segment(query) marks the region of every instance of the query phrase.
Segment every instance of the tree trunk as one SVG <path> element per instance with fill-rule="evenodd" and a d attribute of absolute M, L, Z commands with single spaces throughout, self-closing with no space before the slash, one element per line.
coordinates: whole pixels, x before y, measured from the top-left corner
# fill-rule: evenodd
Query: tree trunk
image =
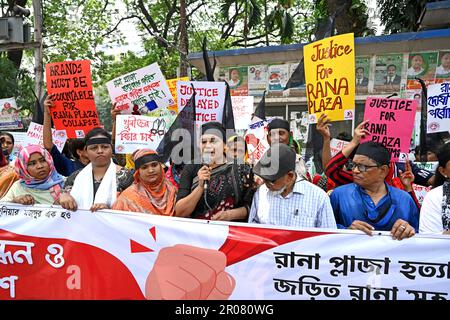
<path fill-rule="evenodd" d="M 352 0 L 327 0 L 327 12 L 330 17 L 336 10 L 340 6 L 345 3 L 346 4 L 345 8 L 341 14 L 337 16 L 335 22 L 336 34 L 341 34 L 354 32 L 354 21 L 353 17 L 349 13 L 349 9 L 352 4 Z"/>
<path fill-rule="evenodd" d="M 247 48 L 247 44 L 248 30 L 248 12 L 247 14 L 248 8 L 248 0 L 245 0 L 244 9 L 244 47 Z"/>
<path fill-rule="evenodd" d="M 268 14 L 267 0 L 264 0 L 264 26 L 266 42 L 266 46 L 269 46 L 270 45 L 269 40 L 268 20 Z"/>
<path fill-rule="evenodd" d="M 35 49 L 34 58 L 35 56 L 35 92 L 38 99 L 41 100 L 43 93 L 43 55 L 42 51 L 43 47 L 42 38 L 42 26 L 43 22 L 42 11 L 42 5 L 41 0 L 33 0 L 34 18 L 35 31 L 34 35 L 35 39 L 33 39 L 41 45 Z"/>
<path fill-rule="evenodd" d="M 188 47 L 189 44 L 188 39 L 187 28 L 186 5 L 186 0 L 180 0 L 180 51 L 183 53 L 180 53 L 180 72 L 179 76 L 184 77 L 188 76 L 188 65 L 187 61 Z"/>

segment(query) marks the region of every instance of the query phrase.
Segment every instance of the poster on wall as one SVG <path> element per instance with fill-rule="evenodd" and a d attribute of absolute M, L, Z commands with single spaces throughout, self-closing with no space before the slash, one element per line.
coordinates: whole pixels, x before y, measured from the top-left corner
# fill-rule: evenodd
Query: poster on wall
<path fill-rule="evenodd" d="M 267 86 L 268 70 L 268 65 L 253 65 L 248 67 L 248 88 L 250 96 L 262 96 L 264 91 Z"/>
<path fill-rule="evenodd" d="M 248 73 L 247 67 L 233 67 L 229 68 L 229 74 L 228 83 L 230 87 L 230 94 L 233 96 L 247 96 L 248 94 Z"/>
<path fill-rule="evenodd" d="M 369 81 L 370 63 L 370 57 L 366 56 L 360 56 L 355 58 L 355 75 L 356 93 L 361 94 L 367 94 L 368 90 Z"/>
<path fill-rule="evenodd" d="M 282 91 L 284 88 L 289 78 L 289 64 L 281 64 L 279 65 L 270 65 L 268 71 L 269 69 L 268 82 L 268 90 L 271 91 Z"/>
<path fill-rule="evenodd" d="M 401 79 L 403 60 L 403 54 L 388 54 L 386 55 L 380 55 L 376 56 L 375 80 L 374 81 L 374 92 L 399 92 L 401 84 Z"/>
<path fill-rule="evenodd" d="M 420 78 L 428 85 L 435 83 L 435 76 L 437 64 L 438 52 L 418 52 L 410 53 L 408 58 L 407 81 L 407 89 L 421 89 L 420 83 L 415 79 L 416 77 Z"/>
<path fill-rule="evenodd" d="M 439 54 L 438 65 L 436 69 L 436 83 L 449 82 L 450 82 L 450 51 L 440 51 Z"/>

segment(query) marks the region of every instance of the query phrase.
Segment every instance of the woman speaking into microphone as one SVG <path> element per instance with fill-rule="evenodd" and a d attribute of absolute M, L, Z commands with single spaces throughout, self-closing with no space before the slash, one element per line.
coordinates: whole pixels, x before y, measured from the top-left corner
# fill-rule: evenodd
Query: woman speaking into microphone
<path fill-rule="evenodd" d="M 203 125 L 201 129 L 200 151 L 202 156 L 201 163 L 187 164 L 182 171 L 175 209 L 175 215 L 179 217 L 187 217 L 212 220 L 239 220 L 246 221 L 254 192 L 251 188 L 252 184 L 247 181 L 250 173 L 250 166 L 243 164 L 231 164 L 226 161 L 225 129 L 219 122 L 210 122 Z"/>

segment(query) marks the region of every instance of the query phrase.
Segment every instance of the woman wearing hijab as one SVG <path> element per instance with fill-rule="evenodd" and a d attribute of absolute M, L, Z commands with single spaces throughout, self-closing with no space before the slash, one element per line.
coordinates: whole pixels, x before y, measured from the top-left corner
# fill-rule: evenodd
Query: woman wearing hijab
<path fill-rule="evenodd" d="M 117 198 L 117 194 L 129 187 L 133 181 L 133 175 L 126 169 L 113 163 L 112 158 L 112 151 L 111 136 L 107 131 L 102 128 L 94 128 L 85 136 L 85 143 L 86 153 L 90 163 L 84 169 L 75 172 L 67 178 L 65 185 L 64 191 L 60 199 L 60 203 L 63 208 L 70 210 L 84 209 L 94 211 L 110 208 L 115 202 Z"/>
<path fill-rule="evenodd" d="M 176 188 L 166 180 L 164 172 L 163 166 L 159 160 L 159 156 L 154 150 L 146 149 L 138 150 L 134 155 L 135 170 L 134 177 L 134 183 L 128 188 L 122 192 L 111 209 L 125 211 L 140 212 L 159 215 L 174 216 L 176 193 Z"/>
<path fill-rule="evenodd" d="M 438 161 L 438 168 L 436 169 L 435 178 L 433 189 L 428 192 L 425 197 L 421 207 L 419 223 L 419 233 L 450 234 L 450 171 L 450 143 L 445 144 L 437 155 Z"/>
<path fill-rule="evenodd" d="M 0 200 L 3 202 L 13 202 L 28 205 L 32 205 L 36 203 L 43 204 L 52 204 L 57 203 L 63 186 L 63 178 L 56 172 L 51 155 L 47 150 L 37 145 L 31 145 L 22 148 L 15 162 L 15 170 L 20 179 L 14 183 L 5 196 Z"/>
<path fill-rule="evenodd" d="M 202 160 L 194 164 L 186 164 L 182 172 L 175 210 L 175 215 L 181 217 L 188 217 L 211 220 L 246 220 L 249 210 L 254 192 L 254 190 L 248 186 L 253 184 L 249 183 L 249 177 L 250 169 L 248 165 L 227 164 L 225 153 L 225 129 L 219 122 L 210 122 L 202 125 L 202 131 L 200 148 L 202 156 Z"/>

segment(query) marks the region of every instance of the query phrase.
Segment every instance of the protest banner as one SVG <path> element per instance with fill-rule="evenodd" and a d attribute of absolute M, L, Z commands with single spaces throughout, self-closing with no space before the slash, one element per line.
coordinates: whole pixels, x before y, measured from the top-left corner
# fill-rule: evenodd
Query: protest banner
<path fill-rule="evenodd" d="M 390 152 L 392 161 L 406 162 L 408 158 L 409 149 L 416 111 L 417 105 L 417 100 L 399 99 L 391 99 L 367 97 L 365 107 L 364 120 L 370 120 L 364 127 L 371 133 L 360 140 L 361 142 L 372 141 L 383 144 Z"/>
<path fill-rule="evenodd" d="M 164 117 L 139 116 L 131 115 L 118 115 L 116 121 L 115 152 L 121 154 L 132 154 L 136 149 L 148 148 L 156 150 L 160 142 L 172 124 L 167 122 L 171 121 Z"/>
<path fill-rule="evenodd" d="M 174 104 L 168 107 L 168 111 L 169 109 L 172 113 L 173 111 L 175 115 L 178 114 L 177 94 L 177 85 L 176 85 L 178 81 L 189 81 L 189 78 L 187 77 L 180 77 L 182 78 L 178 78 L 166 80 L 168 86 L 171 94 L 173 98 L 174 102 Z"/>
<path fill-rule="evenodd" d="M 212 298 L 235 300 L 309 299 L 324 300 L 446 300 L 450 291 L 449 238 L 441 235 L 430 236 L 419 235 L 401 241 L 393 240 L 389 232 L 376 232 L 371 237 L 360 231 L 329 229 L 300 229 L 240 223 L 206 221 L 115 211 L 92 212 L 81 210 L 74 212 L 50 206 L 24 206 L 4 203 L 0 210 L 0 264 L 0 300 L 41 299 L 181 299 L 202 300 Z M 215 286 L 222 288 L 220 298 L 213 295 Z M 208 274 L 212 277 L 193 277 L 192 274 Z M 191 277 L 179 276 L 188 273 Z"/>
<path fill-rule="evenodd" d="M 228 79 L 228 83 L 230 87 L 230 94 L 233 96 L 247 96 L 248 94 L 248 72 L 247 67 L 232 67 L 228 69 L 229 75 Z"/>
<path fill-rule="evenodd" d="M 345 146 L 349 144 L 349 142 L 334 138 L 332 138 L 330 142 L 330 146 L 331 156 L 333 157 L 341 151 Z"/>
<path fill-rule="evenodd" d="M 427 111 L 427 133 L 444 132 L 450 130 L 450 82 L 441 83 L 428 86 Z"/>
<path fill-rule="evenodd" d="M 177 94 L 179 113 L 189 100 L 193 92 L 192 85 L 195 89 L 196 119 L 196 126 L 199 127 L 204 123 L 214 121 L 221 122 L 223 114 L 225 98 L 225 82 L 194 81 L 177 81 Z"/>
<path fill-rule="evenodd" d="M 68 138 L 83 138 L 87 132 L 96 127 L 100 127 L 100 123 L 97 112 L 94 99 L 91 75 L 90 64 L 90 60 L 81 60 L 79 61 L 69 61 L 52 63 L 46 64 L 46 72 L 47 90 L 49 95 L 53 95 L 53 100 L 55 104 L 55 108 L 50 111 L 56 130 L 66 130 Z"/>
<path fill-rule="evenodd" d="M 35 145 L 39 145 L 44 148 L 43 139 L 43 125 L 38 124 L 33 122 L 31 122 L 27 131 L 25 139 L 22 143 L 22 146 Z M 53 143 L 61 153 L 67 140 L 66 130 L 56 130 L 52 128 L 52 139 Z"/>
<path fill-rule="evenodd" d="M 231 96 L 232 103 L 233 113 L 235 125 L 235 129 L 248 129 L 251 119 L 253 113 L 254 105 L 254 96 Z"/>
<path fill-rule="evenodd" d="M 24 128 L 19 114 L 19 109 L 14 98 L 7 98 L 5 99 L 0 99 L 0 130 L 15 129 L 19 129 Z"/>
<path fill-rule="evenodd" d="M 267 65 L 253 65 L 248 67 L 248 94 L 251 96 L 262 96 L 264 91 L 266 90 L 267 84 L 268 73 L 268 69 Z"/>
<path fill-rule="evenodd" d="M 248 154 L 248 160 L 250 164 L 255 165 L 261 158 L 270 147 L 270 146 L 267 140 L 268 126 L 268 122 L 262 120 L 257 117 L 254 117 L 248 129 L 245 134 L 245 140 L 247 144 Z"/>
<path fill-rule="evenodd" d="M 107 82 L 107 88 L 112 102 L 117 104 L 117 108 L 121 110 L 123 114 L 143 115 L 156 109 L 161 107 L 165 108 L 174 105 L 175 101 L 173 98 L 168 85 L 157 63 L 153 64 L 126 74 Z"/>
<path fill-rule="evenodd" d="M 407 89 L 421 89 L 420 83 L 415 79 L 416 77 L 420 78 L 424 81 L 427 86 L 435 83 L 435 78 L 437 63 L 438 56 L 438 52 L 414 52 L 409 54 L 408 60 L 407 79 Z"/>
<path fill-rule="evenodd" d="M 324 39 L 307 45 L 303 49 L 304 54 L 306 89 L 308 105 L 309 119 L 310 123 L 316 123 L 321 114 L 325 113 L 331 121 L 346 120 L 353 120 L 355 104 L 355 67 L 354 34 L 344 34 Z"/>

